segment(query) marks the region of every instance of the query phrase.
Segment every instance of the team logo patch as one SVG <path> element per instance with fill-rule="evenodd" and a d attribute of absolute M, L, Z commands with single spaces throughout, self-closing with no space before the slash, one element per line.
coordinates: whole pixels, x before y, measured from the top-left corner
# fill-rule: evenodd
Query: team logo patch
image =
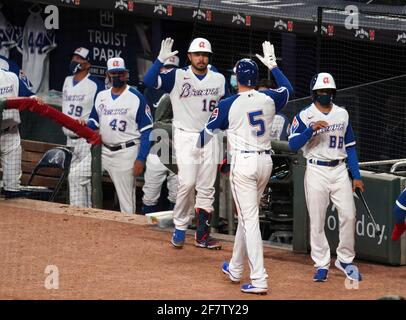
<path fill-rule="evenodd" d="M 201 48 L 205 48 L 205 43 L 203 41 L 199 43 L 199 47 Z"/>
<path fill-rule="evenodd" d="M 209 120 L 209 123 L 211 123 L 211 122 L 216 120 L 218 116 L 219 112 L 219 109 L 217 108 L 215 108 L 212 113 Z"/>
<path fill-rule="evenodd" d="M 294 117 L 292 124 L 292 126 L 291 131 L 294 132 L 296 131 L 299 126 L 299 120 L 298 122 L 297 117 Z"/>
<path fill-rule="evenodd" d="M 119 67 L 119 60 L 118 62 L 117 60 L 113 62 L 113 66 L 115 67 Z"/>
<path fill-rule="evenodd" d="M 148 118 L 149 117 L 151 121 L 152 123 L 153 121 L 151 110 L 149 106 L 147 105 L 146 104 L 145 111 L 145 112 Z"/>
<path fill-rule="evenodd" d="M 323 79 L 323 83 L 326 84 L 330 83 L 329 82 L 329 78 L 328 77 L 324 77 Z"/>

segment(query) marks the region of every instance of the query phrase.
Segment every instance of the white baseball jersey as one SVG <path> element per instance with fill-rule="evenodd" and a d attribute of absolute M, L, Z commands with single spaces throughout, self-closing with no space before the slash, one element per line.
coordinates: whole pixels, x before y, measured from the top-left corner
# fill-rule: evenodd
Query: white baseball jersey
<path fill-rule="evenodd" d="M 0 69 L 0 98 L 12 97 L 23 96 L 27 97 L 33 95 L 22 82 L 14 73 Z M 21 122 L 20 118 L 19 111 L 15 109 L 9 109 L 3 111 L 1 126 L 1 130 L 7 128 L 17 125 Z"/>
<path fill-rule="evenodd" d="M 74 81 L 72 76 L 66 77 L 63 86 L 62 109 L 63 113 L 64 113 L 75 119 L 88 119 L 94 104 L 97 93 L 104 90 L 104 84 L 99 81 L 96 77 L 89 75 L 88 74 L 85 78 L 78 82 Z"/>
<path fill-rule="evenodd" d="M 251 90 L 235 95 L 220 102 L 219 107 L 214 110 L 206 126 L 205 130 L 208 134 L 212 135 L 215 129 L 227 130 L 227 138 L 232 150 L 247 151 L 260 151 L 271 150 L 270 128 L 275 115 L 287 102 L 289 98 L 289 93 L 286 87 L 282 87 L 276 90 L 267 90 L 261 91 Z"/>
<path fill-rule="evenodd" d="M 347 158 L 346 148 L 355 145 L 355 140 L 352 128 L 349 122 L 349 117 L 348 113 L 345 109 L 334 104 L 331 110 L 327 115 L 318 110 L 314 104 L 312 104 L 301 111 L 294 119 L 291 126 L 291 132 L 289 139 L 303 132 L 317 121 L 324 121 L 328 123 L 328 127 L 319 130 L 313 133 L 313 137 L 302 147 L 304 157 L 308 159 L 331 160 L 341 160 Z"/>
<path fill-rule="evenodd" d="M 22 34 L 22 38 L 17 48 L 22 55 L 22 68 L 26 73 L 33 85 L 33 92 L 47 92 L 49 88 L 48 78 L 49 80 L 49 58 L 48 53 L 57 46 L 55 42 L 55 33 L 45 29 L 44 23 L 40 13 L 31 13 L 27 20 Z"/>
<path fill-rule="evenodd" d="M 7 21 L 2 12 L 0 12 L 0 55 L 1 55 L 7 58 L 9 57 L 9 50 L 15 46 L 16 44 L 14 34 L 14 27 Z"/>
<path fill-rule="evenodd" d="M 182 69 L 173 69 L 165 73 L 161 73 L 158 79 L 158 85 L 157 89 L 161 88 L 170 94 L 174 115 L 173 124 L 176 128 L 191 132 L 200 132 L 204 127 L 212 111 L 216 108 L 219 101 L 226 93 L 225 86 L 225 79 L 223 75 L 210 69 L 201 81 L 193 72 L 190 66 Z"/>
<path fill-rule="evenodd" d="M 146 104 L 145 99 L 137 90 L 127 86 L 126 90 L 118 96 L 113 96 L 110 89 L 102 91 L 97 95 L 95 103 L 89 119 L 90 126 L 99 128 L 103 143 L 113 146 L 140 138 L 142 131 L 152 128 L 153 120 L 149 106 Z"/>

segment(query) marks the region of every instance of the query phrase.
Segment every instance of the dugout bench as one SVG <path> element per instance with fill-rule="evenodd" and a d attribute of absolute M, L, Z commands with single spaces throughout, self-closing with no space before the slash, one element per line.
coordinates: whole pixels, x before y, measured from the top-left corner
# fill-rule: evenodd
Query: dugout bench
<path fill-rule="evenodd" d="M 53 143 L 30 140 L 25 139 L 21 139 L 22 153 L 21 171 L 22 169 L 21 184 L 22 186 L 26 186 L 38 162 L 48 150 L 60 147 L 70 149 L 66 145 Z M 61 176 L 61 170 L 54 168 L 42 168 L 32 179 L 31 185 L 49 188 L 55 188 L 59 181 Z M 106 196 L 106 201 L 103 201 L 103 209 L 119 210 L 119 206 L 113 183 L 106 171 L 101 178 L 103 194 Z M 69 204 L 69 195 L 67 178 L 65 179 L 55 201 L 61 203 Z M 137 208 L 141 208 L 141 204 L 138 204 L 142 197 L 141 190 L 144 184 L 144 177 L 140 177 L 136 179 L 137 197 Z M 0 163 L 0 181 L 2 177 L 2 169 Z"/>

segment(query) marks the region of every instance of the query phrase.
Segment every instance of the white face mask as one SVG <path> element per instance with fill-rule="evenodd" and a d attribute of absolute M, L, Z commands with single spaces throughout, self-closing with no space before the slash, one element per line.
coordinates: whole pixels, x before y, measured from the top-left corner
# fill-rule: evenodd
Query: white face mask
<path fill-rule="evenodd" d="M 231 74 L 230 81 L 230 86 L 233 88 L 237 88 L 238 84 L 237 83 L 237 78 L 235 74 L 233 74 L 232 76 Z"/>

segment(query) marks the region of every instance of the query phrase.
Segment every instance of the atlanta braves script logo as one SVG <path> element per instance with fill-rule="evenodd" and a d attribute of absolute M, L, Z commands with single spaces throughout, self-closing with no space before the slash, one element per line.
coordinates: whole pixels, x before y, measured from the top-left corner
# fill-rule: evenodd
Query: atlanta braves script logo
<path fill-rule="evenodd" d="M 13 92 L 13 85 L 5 87 L 0 87 L 0 94 L 5 94 Z"/>
<path fill-rule="evenodd" d="M 196 89 L 189 83 L 184 83 L 182 87 L 182 91 L 180 95 L 180 98 L 185 98 L 195 96 L 201 96 L 218 95 L 220 91 L 220 88 L 216 88 L 200 89 Z"/>
<path fill-rule="evenodd" d="M 66 89 L 63 93 L 63 100 L 69 102 L 80 102 L 84 100 L 85 99 L 85 95 L 77 95 L 73 94 L 71 95 L 67 94 L 67 93 Z"/>
<path fill-rule="evenodd" d="M 336 124 L 330 125 L 327 127 L 318 130 L 312 135 L 317 135 L 328 132 L 340 131 L 344 130 L 345 123 L 340 123 L 340 124 Z M 314 123 L 312 123 L 308 126 L 310 126 Z"/>

